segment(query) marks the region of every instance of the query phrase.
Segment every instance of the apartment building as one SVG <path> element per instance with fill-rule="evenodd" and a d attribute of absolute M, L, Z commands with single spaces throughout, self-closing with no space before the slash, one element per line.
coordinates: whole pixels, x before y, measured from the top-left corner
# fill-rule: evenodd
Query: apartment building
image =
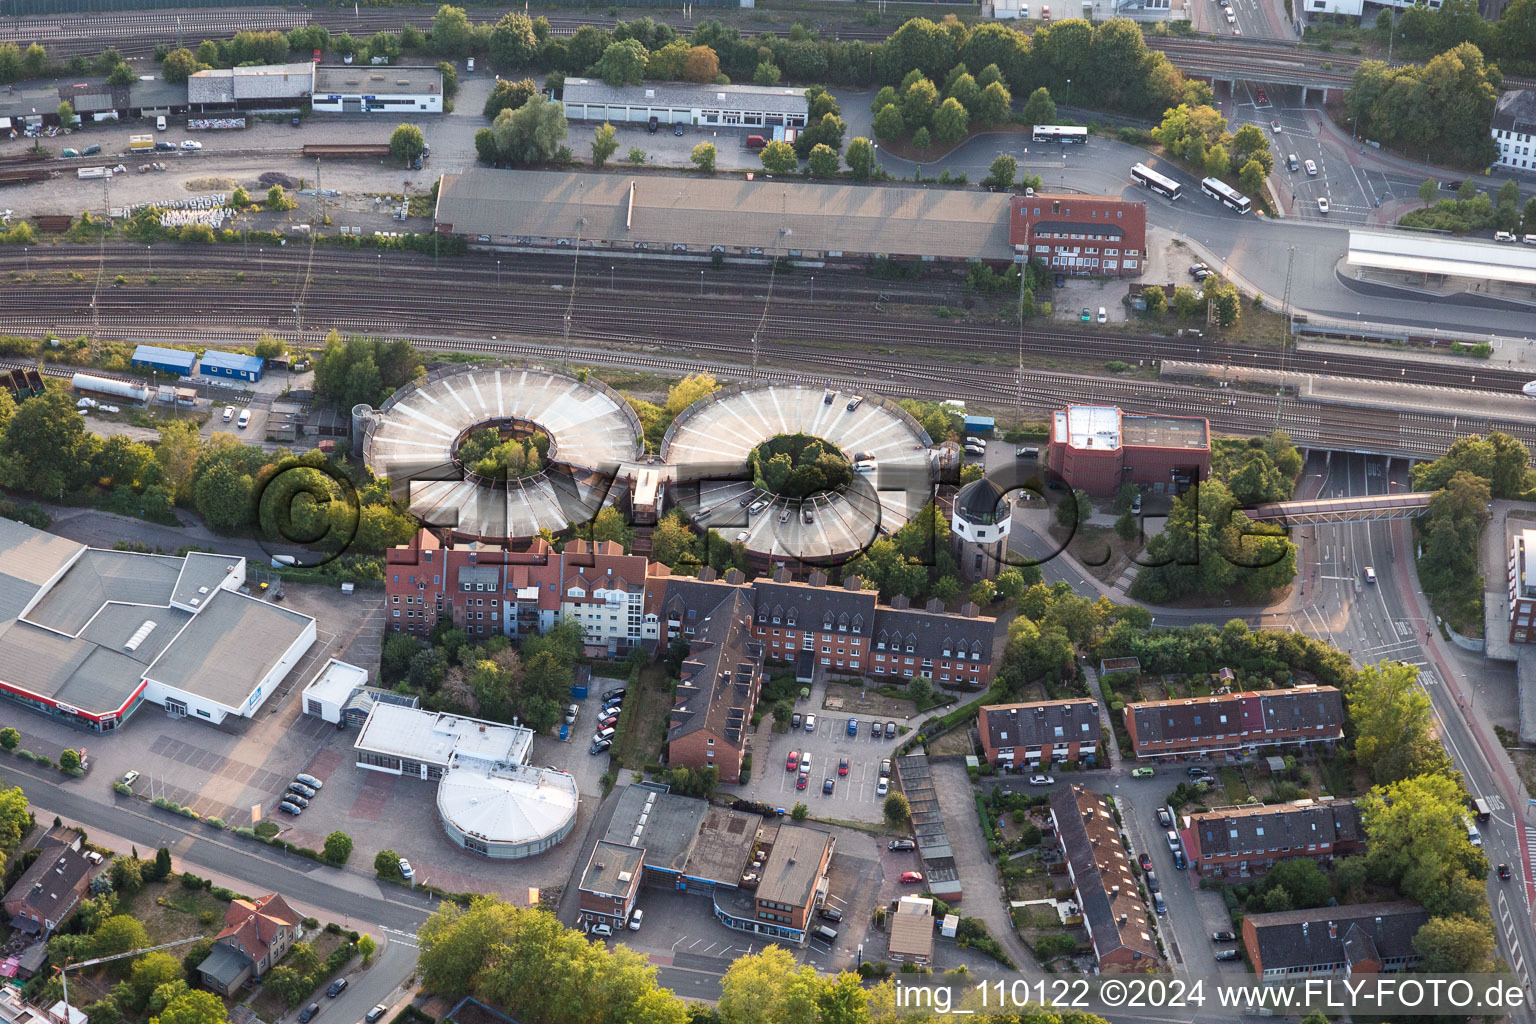
<path fill-rule="evenodd" d="M 674 706 L 670 713 L 667 737 L 668 763 L 675 767 L 718 767 L 720 782 L 739 782 L 746 745 L 746 734 L 761 691 L 764 645 L 752 635 L 750 603 L 741 591 L 725 593 L 718 605 L 700 622 L 690 642 L 690 652 L 682 664 L 680 681 L 674 691 Z"/>
<path fill-rule="evenodd" d="M 1138 758 L 1163 759 L 1250 751 L 1273 746 L 1327 744 L 1342 739 L 1344 715 L 1342 696 L 1336 687 L 1305 685 L 1292 688 L 1241 692 L 1196 698 L 1136 703 L 1125 706 L 1125 723 Z"/>
<path fill-rule="evenodd" d="M 1143 972 L 1162 963 L 1149 913 L 1141 898 L 1130 857 L 1105 796 L 1075 784 L 1054 789 L 1050 796 L 1050 813 L 1056 835 L 1066 861 L 1067 870 L 1100 970 Z"/>
<path fill-rule="evenodd" d="M 1298 857 L 1309 857 L 1322 863 L 1360 849 L 1363 839 L 1359 813 L 1353 801 L 1339 800 L 1326 802 L 1221 809 L 1192 815 L 1187 833 L 1187 849 L 1193 864 L 1202 875 L 1249 877 L 1262 874 L 1281 861 Z"/>
<path fill-rule="evenodd" d="M 1099 703 L 1093 699 L 1074 698 L 1062 700 L 984 706 L 979 709 L 977 726 L 987 762 L 999 771 L 1033 769 L 1054 762 L 1094 760 L 1100 736 Z"/>
<path fill-rule="evenodd" d="M 1328 907 L 1244 916 L 1241 928 L 1242 942 L 1253 970 L 1263 982 L 1290 982 L 1312 977 L 1337 977 L 1405 971 L 1422 959 L 1412 942 L 1418 931 L 1429 920 L 1429 912 L 1415 903 L 1399 901 L 1338 907 Z"/>

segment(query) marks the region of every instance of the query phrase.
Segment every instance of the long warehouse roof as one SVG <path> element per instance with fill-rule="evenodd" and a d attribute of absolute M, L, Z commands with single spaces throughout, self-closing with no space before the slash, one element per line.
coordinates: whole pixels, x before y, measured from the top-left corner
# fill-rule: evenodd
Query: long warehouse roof
<path fill-rule="evenodd" d="M 942 188 L 817 184 L 760 177 L 750 182 L 734 176 L 709 179 L 680 176 L 512 171 L 478 168 L 442 176 L 436 218 L 440 230 L 464 235 L 488 235 L 495 239 L 560 240 L 667 251 L 678 244 L 702 252 L 714 245 L 762 250 L 764 254 L 882 254 L 962 259 L 1011 260 L 1008 195 Z"/>
<path fill-rule="evenodd" d="M 1536 285 L 1536 247 L 1469 239 L 1427 237 L 1405 232 L 1366 231 L 1351 229 L 1347 262 L 1352 266 Z"/>

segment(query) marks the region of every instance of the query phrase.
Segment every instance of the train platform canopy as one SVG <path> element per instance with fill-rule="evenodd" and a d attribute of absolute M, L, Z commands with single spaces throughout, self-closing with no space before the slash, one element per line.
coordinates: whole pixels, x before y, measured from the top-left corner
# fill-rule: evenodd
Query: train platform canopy
<path fill-rule="evenodd" d="M 1347 261 L 1349 266 L 1375 270 L 1383 270 L 1486 281 L 1497 281 L 1536 286 L 1536 247 L 1467 239 L 1427 237 L 1404 232 L 1367 231 L 1351 229 Z"/>
<path fill-rule="evenodd" d="M 760 177 L 756 180 L 478 169 L 442 176 L 436 213 L 437 230 L 492 244 L 705 253 L 716 252 L 815 258 L 887 256 L 906 258 L 1012 261 L 1015 253 L 1009 239 L 1009 197 L 1005 194 L 914 187 L 817 184 Z"/>
<path fill-rule="evenodd" d="M 192 374 L 197 364 L 197 355 L 193 352 L 142 344 L 135 347 L 130 366 L 150 368 L 164 372 L 187 376 Z"/>
<path fill-rule="evenodd" d="M 312 62 L 286 64 L 262 65 L 200 71 L 189 76 L 187 83 L 187 103 L 197 105 L 233 105 L 249 101 L 294 100 L 310 96 L 314 90 L 316 64 Z"/>

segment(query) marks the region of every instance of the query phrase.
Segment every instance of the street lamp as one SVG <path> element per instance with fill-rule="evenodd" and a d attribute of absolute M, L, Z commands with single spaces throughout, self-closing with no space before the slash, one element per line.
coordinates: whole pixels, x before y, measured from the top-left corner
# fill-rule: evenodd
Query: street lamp
<path fill-rule="evenodd" d="M 1070 91 L 1071 79 L 1070 77 L 1066 79 L 1066 89 L 1064 101 L 1064 105 L 1070 105 Z"/>
<path fill-rule="evenodd" d="M 501 284 L 501 270 L 502 262 L 499 258 L 496 262 L 498 274 L 498 289 Z"/>
<path fill-rule="evenodd" d="M 150 273 L 153 273 L 152 258 L 152 246 L 146 244 L 146 249 L 148 256 L 148 268 Z"/>
<path fill-rule="evenodd" d="M 815 280 L 814 275 L 810 275 L 810 301 L 814 304 L 814 282 Z"/>
<path fill-rule="evenodd" d="M 702 298 L 704 290 L 704 271 L 700 270 L 699 274 L 700 284 L 699 297 Z"/>
<path fill-rule="evenodd" d="M 615 290 L 614 277 L 615 268 L 612 264 L 610 267 L 610 290 Z"/>

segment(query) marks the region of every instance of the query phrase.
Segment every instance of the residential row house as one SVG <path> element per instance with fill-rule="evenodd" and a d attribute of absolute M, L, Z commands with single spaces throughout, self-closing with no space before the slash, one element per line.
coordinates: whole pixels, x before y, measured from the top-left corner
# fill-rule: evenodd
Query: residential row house
<path fill-rule="evenodd" d="M 1149 909 L 1142 900 L 1127 849 L 1105 796 L 1075 784 L 1053 789 L 1049 804 L 1052 823 L 1065 859 L 1067 871 L 1100 971 L 1140 972 L 1156 969 L 1162 962 Z"/>
<path fill-rule="evenodd" d="M 996 619 L 980 615 L 977 605 L 967 603 L 957 612 L 947 612 L 941 602 L 933 601 L 920 610 L 899 594 L 882 606 L 875 591 L 864 590 L 856 577 L 839 586 L 829 585 L 827 574 L 814 571 L 806 581 L 793 581 L 786 570 L 750 582 L 737 570 L 720 577 L 706 567 L 698 577 L 672 576 L 666 566 L 652 565 L 652 583 L 662 589 L 659 611 L 663 646 L 678 637 L 688 639 L 725 593 L 742 592 L 751 612 L 755 637 L 763 643 L 767 660 L 803 664 L 807 659 L 826 676 L 871 677 L 901 682 L 924 675 L 940 687 L 971 690 L 984 688 L 991 682 Z"/>
<path fill-rule="evenodd" d="M 646 610 L 648 560 L 643 556 L 626 554 L 617 542 L 570 541 L 559 553 L 544 539 L 535 538 L 525 550 L 513 551 L 480 543 L 444 548 L 433 533 L 422 529 L 411 542 L 387 552 L 386 599 L 389 628 L 426 637 L 443 614 L 475 640 L 498 634 L 515 639 L 543 632 L 562 620 L 581 623 L 587 647 L 620 656 L 636 646 L 653 644 L 659 634 L 655 616 Z"/>
<path fill-rule="evenodd" d="M 733 590 L 721 595 L 721 600 L 699 623 L 689 640 L 690 650 L 682 665 L 668 722 L 667 753 L 669 765 L 695 768 L 718 767 L 720 782 L 740 782 L 750 723 L 761 693 L 764 659 L 762 642 L 753 636 L 750 602 L 740 590 Z"/>
<path fill-rule="evenodd" d="M 1312 977 L 1340 977 L 1405 971 L 1417 965 L 1422 958 L 1412 942 L 1430 916 L 1422 906 L 1406 901 L 1389 902 L 1297 910 L 1244 916 L 1241 927 L 1243 945 L 1254 973 L 1265 983 L 1299 982 Z"/>
<path fill-rule="evenodd" d="M 412 541 L 387 552 L 386 599 L 389 628 L 426 637 L 443 614 L 474 639 L 499 634 L 515 639 L 540 633 L 565 620 L 581 622 L 588 647 L 618 656 L 637 646 L 662 650 L 674 639 L 691 639 L 699 623 L 733 590 L 743 593 L 766 658 L 774 662 L 809 663 L 829 676 L 872 677 L 900 682 L 924 675 L 941 687 L 973 691 L 991 685 L 996 621 L 970 603 L 951 613 L 937 600 L 917 609 L 900 594 L 883 605 L 854 578 L 844 586 L 829 586 L 826 574 L 814 571 L 806 581 L 794 581 L 787 570 L 750 581 L 736 569 L 722 578 L 706 566 L 697 576 L 673 575 L 667 566 L 625 553 L 616 542 L 570 541 L 560 553 L 540 538 L 518 552 L 476 543 L 445 549 L 431 532 L 422 529 Z"/>
<path fill-rule="evenodd" d="M 1124 711 L 1126 727 L 1138 758 L 1159 759 L 1249 753 L 1267 747 L 1334 743 L 1343 737 L 1344 710 L 1341 692 L 1332 686 L 1304 685 L 1292 688 L 1240 692 L 1203 697 L 1129 704 Z"/>
<path fill-rule="evenodd" d="M 1210 811 L 1191 815 L 1187 832 L 1187 848 L 1192 862 L 1201 874 L 1243 878 L 1263 874 L 1281 861 L 1305 856 L 1325 864 L 1334 857 L 1358 851 L 1363 839 L 1359 812 L 1353 801 L 1337 800 L 1270 806 L 1250 806 Z"/>
<path fill-rule="evenodd" d="M 1052 762 L 1094 761 L 1100 736 L 1100 704 L 1084 697 L 1061 700 L 981 706 L 977 723 L 986 762 L 998 771 L 1038 769 Z"/>

